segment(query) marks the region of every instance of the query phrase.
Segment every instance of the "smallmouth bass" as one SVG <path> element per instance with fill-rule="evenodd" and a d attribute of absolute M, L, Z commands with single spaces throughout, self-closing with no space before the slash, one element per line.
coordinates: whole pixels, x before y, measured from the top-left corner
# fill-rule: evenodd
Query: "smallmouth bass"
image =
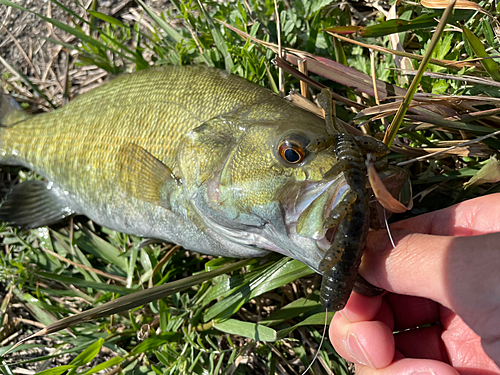
<path fill-rule="evenodd" d="M 68 105 L 49 113 L 32 116 L 25 113 L 10 96 L 2 95 L 0 106 L 0 164 L 21 165 L 40 173 L 48 181 L 27 181 L 15 187 L 0 208 L 0 219 L 22 227 L 46 226 L 72 214 L 83 214 L 102 226 L 137 236 L 168 241 L 202 253 L 235 257 L 256 257 L 274 251 L 301 261 L 316 271 L 333 241 L 323 224 L 333 208 L 349 188 L 342 174 L 324 178 L 337 162 L 332 150 L 309 151 L 308 145 L 322 140 L 327 132 L 324 120 L 291 104 L 266 89 L 223 71 L 201 67 L 162 67 L 123 75 L 71 101 Z"/>

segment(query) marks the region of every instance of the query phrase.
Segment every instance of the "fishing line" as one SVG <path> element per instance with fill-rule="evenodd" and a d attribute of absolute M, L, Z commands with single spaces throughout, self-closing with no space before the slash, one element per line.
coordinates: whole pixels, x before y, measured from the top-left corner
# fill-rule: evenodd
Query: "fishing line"
<path fill-rule="evenodd" d="M 386 227 L 387 232 L 390 239 L 391 243 L 393 247 L 394 250 L 396 247 L 390 231 L 389 225 L 387 219 L 386 213 L 386 209 L 384 207 L 383 211 L 384 215 L 384 219 Z"/>
<path fill-rule="evenodd" d="M 321 340 L 318 348 L 310 364 L 309 365 L 301 375 L 305 375 L 311 368 L 316 360 L 320 352 L 320 350 L 323 344 L 326 334 L 327 325 L 328 321 L 328 309 L 325 309 L 325 319 L 323 332 Z"/>

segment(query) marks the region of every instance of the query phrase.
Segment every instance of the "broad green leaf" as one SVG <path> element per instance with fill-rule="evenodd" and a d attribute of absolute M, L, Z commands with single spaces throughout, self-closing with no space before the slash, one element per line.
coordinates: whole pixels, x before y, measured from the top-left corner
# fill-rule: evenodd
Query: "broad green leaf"
<path fill-rule="evenodd" d="M 325 312 L 319 313 L 311 316 L 307 318 L 301 322 L 291 327 L 281 330 L 277 332 L 278 339 L 282 339 L 288 337 L 290 333 L 300 326 L 319 325 L 325 325 Z M 333 318 L 335 312 L 329 312 L 326 321 L 328 325 Z"/>
<path fill-rule="evenodd" d="M 87 371 L 78 373 L 78 375 L 90 375 L 118 365 L 119 364 L 125 359 L 122 357 L 117 356 L 99 364 Z"/>
<path fill-rule="evenodd" d="M 252 279 L 243 282 L 228 296 L 209 308 L 202 319 L 206 322 L 216 317 L 220 318 L 224 317 L 228 317 L 235 313 L 243 304 L 252 298 L 291 282 L 299 278 L 310 274 L 314 272 L 308 267 L 302 263 L 288 258 L 283 259 L 271 265 L 265 269 L 252 275 Z"/>
<path fill-rule="evenodd" d="M 146 5 L 142 0 L 136 0 L 141 6 L 148 14 L 167 34 L 169 36 L 173 39 L 175 43 L 179 43 L 183 38 L 181 34 L 180 34 L 171 26 L 159 16 L 148 7 Z"/>
<path fill-rule="evenodd" d="M 361 29 L 360 34 L 364 37 L 378 37 L 388 35 L 394 33 L 404 32 L 410 30 L 425 29 L 434 27 L 437 25 L 437 21 L 435 20 L 436 14 L 429 15 L 424 15 L 417 17 L 413 20 L 395 19 L 383 22 L 376 25 L 371 26 Z"/>
<path fill-rule="evenodd" d="M 135 354 L 147 352 L 155 349 L 162 345 L 163 345 L 167 342 L 175 342 L 182 337 L 182 334 L 174 332 L 165 332 L 158 335 L 152 336 L 149 337 L 131 350 L 130 354 Z"/>
<path fill-rule="evenodd" d="M 290 260 L 282 267 L 281 267 L 275 272 L 257 285 L 257 287 L 253 290 L 251 294 L 251 298 L 262 294 L 292 282 L 302 277 L 309 275 L 314 274 L 314 272 L 311 268 L 300 262 L 296 260 Z"/>
<path fill-rule="evenodd" d="M 480 60 L 480 61 L 483 66 L 490 76 L 496 81 L 500 81 L 500 72 L 499 65 L 492 59 L 491 59 L 484 46 L 481 40 L 469 30 L 465 26 L 462 27 L 463 33 L 469 45 L 472 49 L 477 57 L 484 58 Z"/>
<path fill-rule="evenodd" d="M 16 361 L 16 365 L 25 365 L 23 364 L 38 362 L 51 359 L 53 358 L 60 357 L 67 354 L 72 354 L 77 353 L 83 351 L 89 345 L 85 344 L 83 345 L 75 346 L 70 349 L 58 351 L 53 354 L 42 356 L 27 359 L 27 360 Z M 16 352 L 17 351 L 22 350 L 22 348 L 28 348 L 32 346 L 24 344 L 15 345 L 2 348 L 1 355 L 3 356 L 8 351 Z"/>
<path fill-rule="evenodd" d="M 54 318 L 51 314 L 47 312 L 47 307 L 44 302 L 35 297 L 28 293 L 23 293 L 16 287 L 14 287 L 13 292 L 16 297 L 23 302 L 26 307 L 30 312 L 38 321 L 47 326 L 54 322 Z"/>
<path fill-rule="evenodd" d="M 318 12 L 314 17 L 312 22 L 308 39 L 306 47 L 306 50 L 311 53 L 314 53 L 316 46 L 317 38 L 320 25 L 322 17 L 321 18 L 321 13 Z"/>
<path fill-rule="evenodd" d="M 126 27 L 128 26 L 124 24 L 119 20 L 111 16 L 102 13 L 97 11 L 89 10 L 88 9 L 88 13 L 97 18 L 110 24 L 121 27 Z"/>
<path fill-rule="evenodd" d="M 85 255 L 83 253 L 78 247 L 79 246 L 75 246 L 74 245 L 73 250 L 76 256 L 75 262 L 77 263 L 79 262 L 84 265 L 88 267 L 92 267 L 92 265 Z M 79 267 L 79 270 L 81 274 L 85 277 L 85 279 L 90 281 L 91 279 L 96 282 L 102 282 L 102 281 L 97 274 L 93 272 L 88 270 L 84 270 L 83 268 Z"/>
<path fill-rule="evenodd" d="M 222 35 L 220 30 L 214 23 L 211 16 L 205 9 L 202 2 L 198 0 L 198 4 L 204 16 L 210 27 L 210 30 L 214 39 L 217 48 L 221 53 L 224 58 L 225 67 L 228 72 L 232 72 L 231 71 L 234 65 L 233 61 L 227 47 L 226 40 Z"/>
<path fill-rule="evenodd" d="M 216 258 L 209 261 L 205 264 L 205 269 L 207 272 L 210 271 L 217 269 L 224 266 L 229 263 L 234 261 L 234 258 L 220 257 Z"/>
<path fill-rule="evenodd" d="M 302 314 L 317 308 L 322 305 L 319 302 L 312 300 L 304 298 L 300 298 L 283 307 L 265 319 L 259 322 L 262 324 L 274 324 L 290 319 L 294 318 Z"/>
<path fill-rule="evenodd" d="M 123 274 L 120 276 L 125 276 L 127 272 L 128 266 L 127 258 L 121 255 L 122 253 L 117 248 L 101 238 L 86 228 L 82 227 L 82 232 L 75 233 L 75 243 L 82 249 L 100 258 L 104 259 L 110 263 L 117 266 L 123 270 Z"/>
<path fill-rule="evenodd" d="M 326 6 L 332 3 L 334 1 L 332 0 L 317 0 L 311 2 L 311 6 L 308 13 L 310 14 L 308 15 L 313 15 L 318 12 Z"/>
<path fill-rule="evenodd" d="M 494 33 L 490 24 L 488 18 L 483 18 L 481 21 L 481 27 L 482 29 L 487 42 L 490 46 L 494 46 L 496 43 L 494 37 L 495 39 Z"/>
<path fill-rule="evenodd" d="M 277 334 L 274 329 L 253 323 L 240 321 L 233 319 L 229 319 L 224 321 L 219 322 L 215 322 L 213 326 L 217 329 L 226 333 L 232 334 L 249 338 L 259 341 L 272 342 L 277 340 Z"/>
<path fill-rule="evenodd" d="M 82 352 L 75 358 L 70 362 L 70 365 L 77 367 L 85 365 L 92 361 L 95 357 L 100 351 L 104 343 L 104 339 L 98 339 L 98 340 L 90 345 Z"/>
<path fill-rule="evenodd" d="M 61 366 L 60 366 L 49 369 L 44 370 L 40 372 L 37 372 L 37 375 L 60 375 L 64 373 L 69 370 L 71 370 L 75 368 L 75 365 L 63 365 Z"/>
<path fill-rule="evenodd" d="M 348 64 L 346 55 L 343 47 L 341 42 L 337 38 L 333 37 L 336 61 L 339 63 L 347 66 Z"/>

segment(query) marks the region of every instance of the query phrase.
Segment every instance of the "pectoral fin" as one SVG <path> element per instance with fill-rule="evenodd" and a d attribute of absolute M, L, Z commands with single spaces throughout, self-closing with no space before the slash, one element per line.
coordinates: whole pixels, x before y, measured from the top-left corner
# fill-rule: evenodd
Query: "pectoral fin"
<path fill-rule="evenodd" d="M 117 183 L 125 190 L 127 194 L 137 199 L 170 209 L 170 205 L 168 195 L 172 187 L 177 185 L 178 181 L 175 177 L 170 169 L 161 161 L 141 147 L 135 144 L 127 144 L 120 147 L 119 151 L 116 157 L 117 169 Z"/>
<path fill-rule="evenodd" d="M 33 228 L 48 225 L 56 222 L 74 213 L 70 206 L 64 191 L 44 181 L 32 180 L 16 185 L 8 195 L 5 201 L 0 207 L 0 220 L 11 223 L 12 225 L 25 228 Z"/>

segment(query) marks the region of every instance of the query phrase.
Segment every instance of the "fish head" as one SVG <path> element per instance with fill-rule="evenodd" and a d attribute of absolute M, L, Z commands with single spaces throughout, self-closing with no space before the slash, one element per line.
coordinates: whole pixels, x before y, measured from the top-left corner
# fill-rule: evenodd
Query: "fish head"
<path fill-rule="evenodd" d="M 180 154 L 179 164 L 186 194 L 203 225 L 203 230 L 209 235 L 230 244 L 274 251 L 301 261 L 317 271 L 320 263 L 333 240 L 322 226 L 326 218 L 348 188 L 342 173 L 325 179 L 325 174 L 334 166 L 337 160 L 332 147 L 316 152 L 309 151 L 308 145 L 323 141 L 327 133 L 324 121 L 309 112 L 299 111 L 290 105 L 291 110 L 271 119 L 250 113 L 218 117 L 203 124 L 189 133 L 189 141 Z"/>

